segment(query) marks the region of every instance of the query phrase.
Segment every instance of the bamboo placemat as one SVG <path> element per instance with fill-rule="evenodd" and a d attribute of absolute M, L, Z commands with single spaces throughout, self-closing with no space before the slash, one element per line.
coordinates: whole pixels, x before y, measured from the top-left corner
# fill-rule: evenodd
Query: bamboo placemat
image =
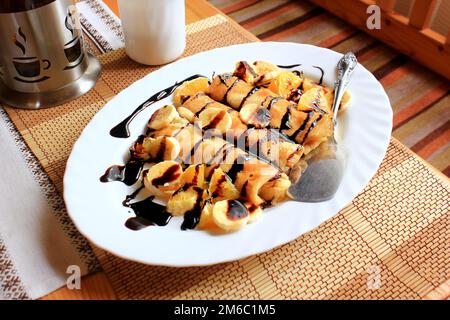
<path fill-rule="evenodd" d="M 94 249 L 119 298 L 128 299 L 163 299 L 194 298 L 201 299 L 224 298 L 234 299 L 305 298 L 390 298 L 417 299 L 426 297 L 445 298 L 450 292 L 450 248 L 450 182 L 438 175 L 398 141 L 392 139 L 386 156 L 377 174 L 362 193 L 346 208 L 333 218 L 311 232 L 288 244 L 268 252 L 239 261 L 207 267 L 185 268 L 150 267 L 118 258 L 100 249 Z M 106 102 L 127 86 L 155 69 L 138 65 L 127 58 L 123 49 L 99 56 L 103 66 L 103 74 L 94 89 L 81 98 L 57 108 L 32 111 L 5 108 L 13 122 L 60 192 L 67 158 L 76 139 L 92 117 Z M 186 55 L 226 45 L 248 42 L 249 38 L 224 17 L 215 16 L 188 26 Z"/>

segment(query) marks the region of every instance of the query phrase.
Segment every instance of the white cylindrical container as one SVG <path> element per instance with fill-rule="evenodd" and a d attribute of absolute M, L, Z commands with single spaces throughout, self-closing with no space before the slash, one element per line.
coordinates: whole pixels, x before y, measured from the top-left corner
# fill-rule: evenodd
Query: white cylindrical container
<path fill-rule="evenodd" d="M 185 4 L 184 0 L 120 0 L 118 1 L 122 25 L 124 31 L 126 51 L 128 56 L 132 59 L 140 63 L 148 65 L 161 65 L 172 61 L 181 56 L 185 48 L 186 43 L 185 24 Z"/>

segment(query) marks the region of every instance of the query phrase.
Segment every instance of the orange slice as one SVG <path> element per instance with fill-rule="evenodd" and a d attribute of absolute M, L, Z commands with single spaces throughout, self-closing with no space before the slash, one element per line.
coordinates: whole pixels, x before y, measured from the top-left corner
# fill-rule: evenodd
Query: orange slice
<path fill-rule="evenodd" d="M 285 71 L 279 73 L 271 82 L 268 88 L 273 92 L 284 98 L 288 98 L 291 94 L 292 90 L 296 89 L 302 84 L 302 79 L 298 76 L 291 72 Z"/>

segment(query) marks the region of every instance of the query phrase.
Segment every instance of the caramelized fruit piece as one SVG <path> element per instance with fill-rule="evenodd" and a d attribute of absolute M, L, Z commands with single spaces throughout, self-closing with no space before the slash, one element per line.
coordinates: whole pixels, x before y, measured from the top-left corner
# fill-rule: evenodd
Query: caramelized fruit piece
<path fill-rule="evenodd" d="M 254 62 L 253 63 L 253 67 L 256 71 L 258 75 L 260 75 L 271 72 L 275 72 L 280 71 L 280 68 L 274 64 L 269 62 L 263 61 L 256 61 Z"/>
<path fill-rule="evenodd" d="M 268 89 L 280 96 L 286 99 L 288 99 L 294 90 L 300 87 L 303 79 L 291 72 L 283 71 L 278 74 L 271 82 Z"/>
<path fill-rule="evenodd" d="M 207 108 L 199 114 L 198 123 L 199 127 L 205 130 L 215 129 L 221 133 L 225 133 L 229 129 L 231 128 L 232 123 L 232 119 L 227 110 L 216 108 Z"/>
<path fill-rule="evenodd" d="M 244 204 L 247 209 L 249 213 L 249 218 L 248 223 L 251 223 L 255 221 L 261 217 L 262 213 L 263 210 L 262 210 L 261 206 L 259 206 L 252 204 L 248 202 L 245 202 Z"/>
<path fill-rule="evenodd" d="M 292 183 L 284 172 L 279 179 L 273 180 L 268 182 L 261 187 L 259 194 L 261 198 L 263 198 L 266 202 L 270 202 L 271 205 L 284 201 L 286 198 L 286 192 Z"/>
<path fill-rule="evenodd" d="M 324 94 L 324 92 L 321 87 L 316 87 L 308 90 L 303 93 L 299 101 L 298 105 L 298 109 L 304 111 L 317 110 L 321 110 L 324 112 L 329 112 L 330 108 L 327 100 Z"/>
<path fill-rule="evenodd" d="M 187 212 L 195 209 L 195 208 L 201 201 L 203 190 L 195 186 L 190 186 L 187 188 L 181 188 L 175 192 L 172 196 L 168 201 L 166 209 L 168 212 L 175 216 L 182 216 Z"/>
<path fill-rule="evenodd" d="M 177 110 L 180 116 L 188 121 L 188 122 L 193 123 L 195 120 L 195 115 L 193 112 L 186 108 L 181 106 L 180 108 L 179 106 Z"/>
<path fill-rule="evenodd" d="M 237 230 L 243 227 L 248 222 L 249 218 L 249 214 L 247 208 L 240 202 L 236 200 L 223 200 L 214 204 L 212 211 L 212 217 L 215 224 L 222 229 L 226 231 L 232 231 Z"/>
<path fill-rule="evenodd" d="M 180 178 L 182 173 L 182 169 L 180 164 L 174 161 L 163 161 L 152 166 L 144 177 L 144 184 L 147 190 L 152 194 L 163 199 L 167 199 L 171 194 L 180 188 Z"/>
<path fill-rule="evenodd" d="M 303 80 L 302 87 L 304 91 L 307 91 L 314 88 L 323 88 L 323 87 L 311 79 L 305 77 Z"/>
<path fill-rule="evenodd" d="M 158 130 L 163 128 L 168 125 L 174 120 L 179 117 L 178 113 L 173 105 L 167 105 L 155 111 L 151 117 L 148 124 L 148 128 L 155 130 Z"/>
<path fill-rule="evenodd" d="M 178 142 L 175 138 L 165 136 L 161 136 L 151 140 L 147 139 L 144 140 L 144 147 L 150 156 L 150 160 L 159 161 L 172 160 L 176 159 L 180 152 L 180 146 Z"/>
<path fill-rule="evenodd" d="M 181 177 L 181 181 L 184 186 L 186 184 L 196 186 L 200 188 L 205 188 L 206 181 L 205 180 L 205 165 L 203 164 L 198 164 L 196 165 L 190 165 L 183 173 Z"/>
<path fill-rule="evenodd" d="M 185 101 L 190 97 L 194 95 L 199 92 L 203 92 L 207 93 L 209 86 L 209 82 L 208 78 L 204 77 L 200 77 L 193 80 L 185 82 L 176 89 L 173 96 L 173 100 L 176 107 L 180 107 L 183 103 Z"/>
<path fill-rule="evenodd" d="M 268 126 L 270 122 L 271 116 L 270 111 L 266 108 L 260 105 L 252 103 L 247 103 L 240 109 L 239 114 L 240 118 L 242 122 L 250 126 L 254 126 L 256 128 L 263 128 Z"/>
<path fill-rule="evenodd" d="M 221 167 L 214 170 L 211 178 L 209 186 L 209 192 L 214 202 L 226 199 L 231 200 L 238 199 L 240 195 L 238 191 L 235 186 L 226 174 L 222 171 Z"/>

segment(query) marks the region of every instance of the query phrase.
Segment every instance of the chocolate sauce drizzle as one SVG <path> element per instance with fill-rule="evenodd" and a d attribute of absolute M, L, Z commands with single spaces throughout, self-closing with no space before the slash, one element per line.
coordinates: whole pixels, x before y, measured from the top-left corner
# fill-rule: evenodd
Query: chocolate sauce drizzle
<path fill-rule="evenodd" d="M 320 120 L 321 120 L 322 116 L 323 115 L 319 115 L 319 117 L 315 120 L 313 122 L 304 136 L 301 143 L 304 143 L 302 142 L 306 141 L 307 137 L 311 131 L 315 128 Z"/>
<path fill-rule="evenodd" d="M 255 93 L 261 89 L 260 87 L 256 86 L 257 87 L 253 87 L 247 94 L 243 99 L 240 104 L 238 108 L 239 111 L 245 103 L 248 98 Z"/>
<path fill-rule="evenodd" d="M 228 95 L 229 93 L 240 80 L 239 78 L 236 78 L 232 84 L 227 88 L 227 90 L 224 95 L 222 101 L 222 103 L 227 104 L 228 99 Z"/>
<path fill-rule="evenodd" d="M 173 93 L 175 89 L 185 82 L 204 76 L 198 74 L 189 77 L 181 81 L 177 82 L 173 85 L 156 93 L 149 98 L 140 105 L 128 116 L 122 121 L 110 130 L 110 135 L 117 138 L 126 138 L 130 137 L 129 125 L 134 118 L 141 112 L 151 105 L 169 96 Z"/>
<path fill-rule="evenodd" d="M 318 83 L 320 85 L 322 85 L 324 75 L 324 71 L 321 67 L 317 66 L 312 66 L 315 68 L 320 70 L 321 71 L 321 75 L 320 79 Z"/>
<path fill-rule="evenodd" d="M 277 67 L 284 69 L 290 69 L 301 66 L 303 64 L 294 64 L 292 65 L 277 65 Z M 318 66 L 312 66 L 315 68 L 321 71 L 321 75 L 320 79 L 318 83 L 320 85 L 322 85 L 324 74 L 324 69 Z"/>
<path fill-rule="evenodd" d="M 294 64 L 292 65 L 277 65 L 277 67 L 284 69 L 290 69 L 301 66 L 303 64 Z"/>
<path fill-rule="evenodd" d="M 272 97 L 271 100 L 268 105 L 267 109 L 270 111 L 270 110 L 273 106 L 275 104 L 279 101 L 283 99 L 280 97 Z"/>
<path fill-rule="evenodd" d="M 196 202 L 191 210 L 190 210 L 184 214 L 184 219 L 182 224 L 181 227 L 182 230 L 193 229 L 196 227 L 199 222 L 202 208 L 201 205 L 202 194 L 203 190 L 197 187 L 192 188 L 194 189 L 194 190 L 197 194 L 197 198 Z"/>
<path fill-rule="evenodd" d="M 310 111 L 308 113 L 300 127 L 291 135 L 289 136 L 294 142 L 295 140 L 295 139 L 300 132 L 304 131 L 308 123 L 313 116 L 314 116 L 315 112 L 316 111 Z M 304 138 L 303 140 L 305 140 Z"/>
<path fill-rule="evenodd" d="M 100 177 L 100 181 L 104 183 L 108 182 L 119 181 L 124 183 L 129 186 L 133 185 L 139 178 L 141 172 L 143 167 L 143 161 L 135 159 L 131 159 L 124 165 L 113 165 L 108 168 L 104 174 Z"/>
<path fill-rule="evenodd" d="M 244 162 L 249 160 L 250 159 L 246 157 L 239 155 L 241 156 L 238 156 L 231 167 L 228 171 L 227 174 L 230 179 L 234 184 L 235 180 L 236 182 L 237 174 L 243 170 L 244 166 Z"/>
<path fill-rule="evenodd" d="M 229 200 L 228 203 L 228 207 L 227 216 L 232 220 L 238 220 L 243 218 L 244 217 L 248 216 L 249 213 L 247 209 L 240 201 L 234 200 Z"/>
<path fill-rule="evenodd" d="M 195 117 L 196 115 L 197 117 L 209 106 L 216 103 L 216 101 L 210 101 L 206 103 L 200 110 L 195 113 Z"/>
<path fill-rule="evenodd" d="M 139 230 L 153 225 L 164 226 L 168 224 L 172 217 L 166 210 L 165 206 L 155 203 L 153 196 L 137 202 L 131 203 L 144 187 L 144 183 L 131 194 L 126 196 L 122 203 L 126 207 L 132 209 L 136 216 L 129 218 L 124 225 L 131 230 Z M 129 125 L 138 114 L 151 105 L 171 95 L 182 83 L 201 77 L 201 75 L 194 75 L 156 93 L 136 108 L 133 112 L 117 125 L 110 130 L 110 135 L 119 138 L 126 138 L 130 137 Z M 125 165 L 114 165 L 108 168 L 100 178 L 101 182 L 121 181 L 127 185 L 133 185 L 139 178 L 145 162 L 132 156 Z M 181 229 L 183 230 L 195 228 L 200 220 L 201 209 L 201 188 L 194 187 L 198 195 L 197 200 L 193 208 L 185 214 Z M 236 179 L 238 174 L 243 170 L 244 162 L 250 159 L 240 154 L 226 174 L 233 183 Z M 229 217 L 239 219 L 243 214 L 248 214 L 248 210 L 238 201 L 229 201 Z M 173 166 L 162 176 L 152 180 L 153 185 L 162 185 L 176 179 L 178 166 Z M 298 130 L 292 135 L 288 136 L 278 131 L 270 129 L 278 137 L 287 141 L 292 141 L 298 133 L 304 130 L 312 116 L 310 112 Z M 290 129 L 290 107 L 289 105 L 280 125 L 280 131 Z M 258 91 L 261 87 L 254 87 L 241 102 L 239 109 L 251 95 Z M 303 139 L 304 142 L 311 130 L 315 127 L 322 116 L 320 115 L 310 126 Z M 228 88 L 224 96 L 224 101 L 228 100 L 227 95 L 237 83 L 239 79 L 236 79 Z M 267 111 L 282 98 L 276 97 L 271 97 Z M 231 78 L 232 74 L 218 75 L 221 82 L 225 84 L 227 79 Z M 224 145 L 216 154 L 213 159 L 222 151 L 222 158 L 226 156 L 228 146 Z M 278 67 L 288 69 L 297 67 L 301 64 L 293 65 L 278 65 Z M 192 157 L 202 140 L 196 143 L 191 153 Z M 322 68 L 314 66 L 323 72 L 318 84 L 322 84 L 324 73 Z M 208 102 L 197 114 L 204 110 L 208 104 Z M 261 117 L 266 118 L 268 114 L 262 113 Z M 259 160 L 269 161 L 256 155 Z M 176 134 L 180 132 L 185 128 L 181 128 Z"/>
<path fill-rule="evenodd" d="M 216 115 L 215 115 L 213 119 L 206 125 L 202 128 L 205 130 L 213 129 L 217 127 L 217 126 L 224 117 L 226 116 L 227 112 L 226 110 L 222 110 Z"/>
<path fill-rule="evenodd" d="M 135 190 L 134 192 L 126 196 L 127 197 L 123 200 L 122 205 L 126 207 L 129 207 L 132 200 L 134 200 L 137 196 L 145 187 L 144 183 L 142 183 L 140 187 Z"/>
<path fill-rule="evenodd" d="M 280 127 L 280 131 L 282 131 L 286 130 L 291 129 L 290 119 L 291 117 L 291 105 L 289 105 L 288 107 L 287 105 L 287 110 L 285 114 L 283 116 L 281 120 Z"/>
<path fill-rule="evenodd" d="M 164 171 L 163 175 L 160 176 L 156 178 L 152 179 L 151 183 L 155 186 L 162 186 L 166 184 L 174 181 L 178 179 L 181 175 L 180 168 L 178 164 L 174 164 Z"/>
<path fill-rule="evenodd" d="M 167 212 L 165 206 L 153 202 L 154 197 L 150 196 L 144 200 L 126 205 L 131 208 L 135 212 L 136 217 L 131 217 L 125 222 L 125 226 L 130 229 L 136 231 L 142 229 L 146 227 L 155 225 L 160 226 L 164 226 L 168 224 L 172 217 L 172 215 Z"/>

